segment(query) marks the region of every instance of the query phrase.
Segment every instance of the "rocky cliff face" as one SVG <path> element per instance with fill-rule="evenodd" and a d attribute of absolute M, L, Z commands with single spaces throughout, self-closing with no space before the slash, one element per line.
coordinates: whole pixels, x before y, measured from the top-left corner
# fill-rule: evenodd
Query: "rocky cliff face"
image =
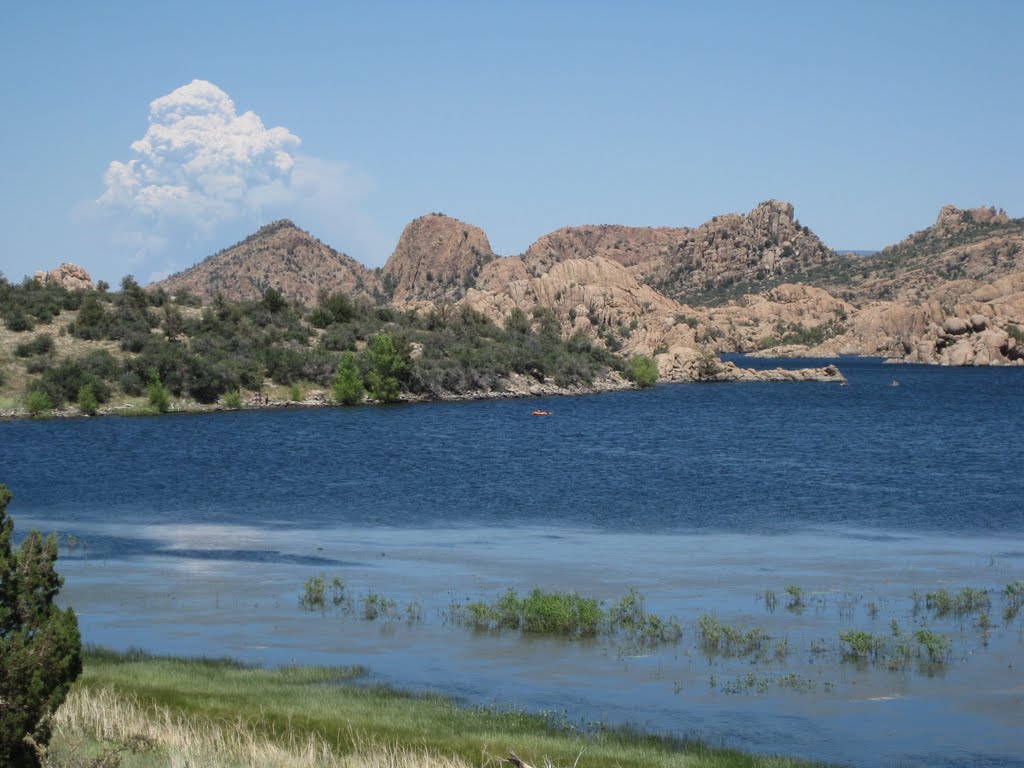
<path fill-rule="evenodd" d="M 812 232 L 797 221 L 791 204 L 771 200 L 762 203 L 748 214 L 725 214 L 695 228 L 653 228 L 608 226 L 563 228 L 541 238 L 528 249 L 522 260 L 528 270 L 536 276 L 560 260 L 599 257 L 615 261 L 627 267 L 635 277 L 653 286 L 666 296 L 694 304 L 719 303 L 724 297 L 742 295 L 743 290 L 817 265 L 836 256 Z"/>
<path fill-rule="evenodd" d="M 540 238 L 521 256 L 496 259 L 483 230 L 439 213 L 409 223 L 378 281 L 377 276 L 284 221 L 269 225 L 247 240 L 162 283 L 169 291 L 183 286 L 208 299 L 219 290 L 235 298 L 257 298 L 268 285 L 312 305 L 320 288 L 389 296 L 399 306 L 412 307 L 463 300 L 500 324 L 515 307 L 530 314 L 537 306 L 553 312 L 567 337 L 580 332 L 609 347 L 655 356 L 663 376 L 674 379 L 706 378 L 715 353 L 764 350 L 767 355 L 819 355 L 858 354 L 951 365 L 1024 364 L 1024 222 L 993 208 L 942 208 L 934 225 L 873 256 L 837 255 L 794 218 L 794 208 L 785 202 L 767 201 L 747 214 L 726 214 L 695 228 L 565 227 Z"/>
<path fill-rule="evenodd" d="M 495 258 L 486 235 L 480 228 L 441 214 L 431 214 L 416 219 L 406 226 L 396 247 L 383 270 L 385 283 L 393 292 L 392 298 L 395 303 L 404 304 L 426 301 L 460 300 L 468 289 L 474 286 L 484 266 Z"/>
<path fill-rule="evenodd" d="M 207 302 L 219 293 L 232 300 L 259 299 L 267 288 L 273 287 L 287 297 L 314 306 L 321 290 L 369 296 L 380 292 L 380 282 L 376 275 L 352 258 L 329 247 L 287 220 L 280 220 L 264 227 L 245 240 L 208 258 L 196 266 L 153 284 L 152 288 L 160 287 L 172 294 L 184 288 Z"/>

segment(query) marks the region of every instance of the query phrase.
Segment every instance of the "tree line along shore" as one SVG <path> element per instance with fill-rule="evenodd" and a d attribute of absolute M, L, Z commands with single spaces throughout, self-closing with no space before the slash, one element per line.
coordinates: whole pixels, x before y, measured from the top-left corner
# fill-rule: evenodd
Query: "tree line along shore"
<path fill-rule="evenodd" d="M 501 326 L 465 305 L 443 305 L 424 312 L 404 311 L 341 293 L 322 293 L 315 307 L 288 300 L 271 287 L 258 300 L 230 301 L 219 296 L 206 307 L 186 292 L 172 297 L 162 290 L 147 291 L 127 276 L 116 293 L 100 282 L 96 289 L 75 291 L 31 279 L 16 285 L 0 280 L 0 411 L 9 416 L 54 414 L 141 413 L 292 403 L 346 404 L 547 394 L 652 386 L 657 379 L 657 367 L 648 356 L 627 357 L 579 332 L 566 340 L 551 310 L 537 307 L 529 315 L 515 308 Z"/>

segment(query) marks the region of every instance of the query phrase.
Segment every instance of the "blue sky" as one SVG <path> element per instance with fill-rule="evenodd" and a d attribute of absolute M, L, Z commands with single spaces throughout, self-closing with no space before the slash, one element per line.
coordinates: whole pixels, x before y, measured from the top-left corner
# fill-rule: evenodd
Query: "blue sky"
<path fill-rule="evenodd" d="M 275 218 L 288 217 L 326 242 L 371 266 L 382 265 L 410 219 L 438 210 L 483 227 L 498 254 L 516 254 L 559 225 L 604 224 L 695 226 L 719 213 L 747 211 L 768 197 L 791 201 L 800 219 L 834 247 L 876 249 L 930 224 L 943 204 L 1003 206 L 1011 216 L 1024 216 L 1024 2 L 990 2 L 453 3 L 198 3 L 6 3 L 0 36 L 0 269 L 10 280 L 70 260 L 114 284 L 129 272 L 142 281 L 189 266 Z"/>

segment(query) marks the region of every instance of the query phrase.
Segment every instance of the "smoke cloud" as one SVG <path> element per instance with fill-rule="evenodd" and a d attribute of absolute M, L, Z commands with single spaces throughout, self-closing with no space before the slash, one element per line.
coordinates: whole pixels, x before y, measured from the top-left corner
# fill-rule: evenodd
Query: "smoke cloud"
<path fill-rule="evenodd" d="M 298 223 L 309 228 L 326 219 L 348 224 L 355 241 L 372 241 L 367 221 L 350 207 L 371 185 L 345 165 L 297 153 L 301 139 L 285 127 L 267 127 L 254 111 L 239 113 L 228 94 L 212 83 L 198 79 L 150 102 L 148 129 L 143 137 L 130 144 L 131 159 L 112 161 L 103 177 L 105 189 L 92 208 L 107 231 L 111 246 L 151 280 L 188 264 L 230 243 L 216 240 L 229 230 L 239 234 L 239 221 L 254 228 L 281 216 L 301 219 Z"/>

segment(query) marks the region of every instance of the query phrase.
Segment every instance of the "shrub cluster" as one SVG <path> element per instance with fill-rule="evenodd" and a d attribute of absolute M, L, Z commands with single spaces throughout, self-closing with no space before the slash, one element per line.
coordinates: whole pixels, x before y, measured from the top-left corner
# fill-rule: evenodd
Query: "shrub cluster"
<path fill-rule="evenodd" d="M 189 397 L 206 405 L 243 390 L 259 391 L 267 381 L 291 387 L 304 383 L 331 389 L 338 403 L 359 403 L 368 395 L 381 402 L 395 401 L 404 394 L 433 396 L 499 389 L 508 375 L 518 374 L 567 386 L 589 383 L 610 369 L 623 371 L 644 387 L 657 375 L 651 360 L 635 356 L 630 364 L 581 333 L 564 340 L 553 312 L 537 307 L 530 318 L 518 308 L 508 315 L 502 327 L 467 306 L 444 305 L 428 313 L 404 312 L 341 294 L 322 294 L 316 307 L 308 309 L 285 299 L 279 292 L 269 287 L 260 300 L 232 302 L 219 295 L 209 306 L 198 310 L 190 296 L 171 298 L 161 291 L 145 291 L 130 275 L 122 280 L 119 292 L 99 290 L 74 293 L 30 280 L 20 286 L 0 283 L 0 293 L 12 300 L 4 304 L 5 317 L 25 317 L 28 328 L 48 321 L 62 309 L 78 309 L 66 332 L 83 340 L 117 342 L 121 354 L 102 351 L 62 358 L 56 357 L 53 334 L 44 332 L 16 347 L 29 373 L 37 375 L 26 387 L 26 401 L 31 395 L 33 408 L 44 410 L 77 401 L 84 388 L 89 388 L 83 401 L 89 409 L 109 401 L 116 391 L 134 397 L 147 395 L 156 407 L 165 407 L 169 398 Z"/>

